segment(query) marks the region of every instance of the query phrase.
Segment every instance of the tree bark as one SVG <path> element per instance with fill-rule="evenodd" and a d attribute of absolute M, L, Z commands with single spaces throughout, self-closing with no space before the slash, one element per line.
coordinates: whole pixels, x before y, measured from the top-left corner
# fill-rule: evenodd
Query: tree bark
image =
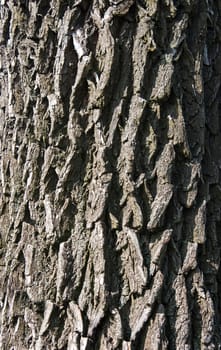
<path fill-rule="evenodd" d="M 0 270 L 1 285 L 0 294 L 0 349 L 132 350 L 221 349 L 221 304 L 220 258 L 221 234 L 221 130 L 220 126 L 221 76 L 221 0 L 93 0 L 54 0 L 48 1 L 0 0 L 0 129 L 1 169 L 0 225 L 1 229 Z"/>

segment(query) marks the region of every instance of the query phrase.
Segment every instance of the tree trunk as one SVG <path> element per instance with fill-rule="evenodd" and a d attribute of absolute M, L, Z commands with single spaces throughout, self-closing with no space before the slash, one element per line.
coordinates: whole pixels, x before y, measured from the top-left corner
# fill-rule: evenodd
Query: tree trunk
<path fill-rule="evenodd" d="M 221 349 L 221 290 L 220 267 L 221 225 L 221 129 L 220 125 L 221 77 L 221 0 L 75 0 L 37 0 L 0 0 L 0 92 L 1 178 L 0 225 L 1 229 L 0 272 L 1 281 L 0 298 L 0 349 L 11 349 L 126 350 Z"/>

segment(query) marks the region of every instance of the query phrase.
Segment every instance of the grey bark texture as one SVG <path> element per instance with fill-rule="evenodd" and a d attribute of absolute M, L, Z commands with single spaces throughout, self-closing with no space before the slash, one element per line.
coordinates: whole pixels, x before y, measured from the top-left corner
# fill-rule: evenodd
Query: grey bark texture
<path fill-rule="evenodd" d="M 59 0 L 0 0 L 0 236 L 0 349 L 136 350 L 198 350 L 221 349 L 221 288 L 220 265 L 221 230 L 221 88 L 221 0 L 90 0 L 67 1 Z"/>

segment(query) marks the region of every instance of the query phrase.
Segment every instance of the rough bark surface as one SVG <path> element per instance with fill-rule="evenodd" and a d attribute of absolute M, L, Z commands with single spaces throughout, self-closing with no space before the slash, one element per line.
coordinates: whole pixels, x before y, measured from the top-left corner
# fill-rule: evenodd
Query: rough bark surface
<path fill-rule="evenodd" d="M 99 0 L 89 1 L 37 0 L 0 0 L 0 145 L 1 158 L 0 179 L 0 229 L 1 237 L 0 260 L 0 349 L 134 350 L 181 349 L 221 349 L 221 290 L 220 267 L 221 227 L 221 128 L 220 123 L 221 83 L 221 0 Z"/>

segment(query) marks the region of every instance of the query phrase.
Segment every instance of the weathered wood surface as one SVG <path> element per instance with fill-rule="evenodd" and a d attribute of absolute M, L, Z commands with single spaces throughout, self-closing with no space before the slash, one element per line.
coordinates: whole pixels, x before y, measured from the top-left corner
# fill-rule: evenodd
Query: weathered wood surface
<path fill-rule="evenodd" d="M 220 178 L 221 156 L 220 106 L 221 58 L 221 0 L 133 0 L 123 1 L 1 0 L 0 5 L 0 213 L 1 248 L 0 253 L 0 349 L 41 349 L 96 350 L 219 349 L 221 345 L 220 281 L 221 207 L 221 182 Z"/>

